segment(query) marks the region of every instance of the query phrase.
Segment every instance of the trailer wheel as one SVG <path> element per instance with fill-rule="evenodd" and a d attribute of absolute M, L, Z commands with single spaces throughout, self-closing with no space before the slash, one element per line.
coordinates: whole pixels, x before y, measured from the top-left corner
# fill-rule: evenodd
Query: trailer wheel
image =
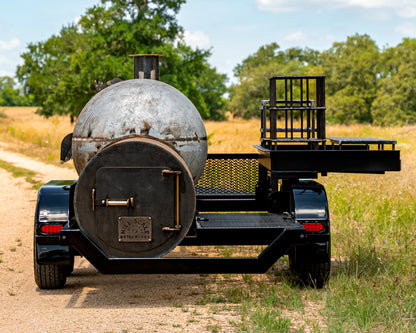
<path fill-rule="evenodd" d="M 74 269 L 74 257 L 75 256 L 71 255 L 71 260 L 70 264 L 66 265 L 63 265 L 63 270 L 66 277 L 70 276 Z"/>
<path fill-rule="evenodd" d="M 291 263 L 291 256 L 289 256 L 289 261 L 291 270 L 299 276 L 300 280 L 304 285 L 312 287 L 317 289 L 321 289 L 329 279 L 330 267 L 330 262 L 319 263 L 313 264 L 295 264 Z"/>
<path fill-rule="evenodd" d="M 325 250 L 320 253 L 314 253 L 314 244 L 307 246 L 298 246 L 293 248 L 289 253 L 289 265 L 291 270 L 298 276 L 300 280 L 305 286 L 309 286 L 317 289 L 321 289 L 329 279 L 331 262 L 330 261 L 330 241 Z"/>
<path fill-rule="evenodd" d="M 37 262 L 36 245 L 34 248 L 34 275 L 35 281 L 37 285 L 40 289 L 59 289 L 64 287 L 66 280 L 67 275 L 65 273 L 65 265 L 53 265 L 49 264 L 43 265 L 38 264 Z"/>

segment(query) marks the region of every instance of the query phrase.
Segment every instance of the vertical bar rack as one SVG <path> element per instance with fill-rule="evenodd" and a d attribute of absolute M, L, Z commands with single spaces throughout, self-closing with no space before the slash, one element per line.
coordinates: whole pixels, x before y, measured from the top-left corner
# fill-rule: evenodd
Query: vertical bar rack
<path fill-rule="evenodd" d="M 279 144 L 288 143 L 304 143 L 311 149 L 320 144 L 324 145 L 326 140 L 325 123 L 325 76 L 274 76 L 269 79 L 269 100 L 262 101 L 261 106 L 261 145 L 265 148 L 275 150 Z"/>

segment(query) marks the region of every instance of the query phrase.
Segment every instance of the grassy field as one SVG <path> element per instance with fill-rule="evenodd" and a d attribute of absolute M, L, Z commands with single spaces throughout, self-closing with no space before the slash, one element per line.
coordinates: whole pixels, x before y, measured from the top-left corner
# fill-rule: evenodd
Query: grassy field
<path fill-rule="evenodd" d="M 56 164 L 60 164 L 60 147 L 61 141 L 65 135 L 73 131 L 73 124 L 70 123 L 69 117 L 57 116 L 51 117 L 46 120 L 42 117 L 35 114 L 36 108 L 20 107 L 15 107 L 11 108 L 5 107 L 0 107 L 0 142 L 8 144 L 8 149 L 17 152 L 33 157 L 45 162 Z"/>
<path fill-rule="evenodd" d="M 416 238 L 415 223 L 416 201 L 416 126 L 385 128 L 361 125 L 348 126 L 334 125 L 327 128 L 328 136 L 368 136 L 398 140 L 397 148 L 401 150 L 402 172 L 383 175 L 356 175 L 334 174 L 318 179 L 325 185 L 328 195 L 331 215 L 333 268 L 329 284 L 321 291 L 295 285 L 288 273 L 286 261 L 282 259 L 264 278 L 248 275 L 210 275 L 211 283 L 207 284 L 205 294 L 201 299 L 201 304 L 209 304 L 213 311 L 238 310 L 242 317 L 235 324 L 240 332 L 312 331 L 317 332 L 416 332 Z M 58 165 L 60 140 L 73 129 L 68 117 L 54 117 L 47 120 L 35 115 L 33 108 L 2 108 L 0 112 L 0 141 L 10 149 Z M 232 119 L 226 122 L 206 122 L 210 152 L 246 152 L 255 151 L 252 145 L 258 143 L 259 131 L 259 121 L 253 120 Z M 216 332 L 222 329 L 214 325 L 209 330 Z M 227 248 L 221 248 L 222 253 L 229 253 Z M 231 309 L 227 304 L 235 304 Z M 66 163 L 71 168 L 73 163 Z"/>

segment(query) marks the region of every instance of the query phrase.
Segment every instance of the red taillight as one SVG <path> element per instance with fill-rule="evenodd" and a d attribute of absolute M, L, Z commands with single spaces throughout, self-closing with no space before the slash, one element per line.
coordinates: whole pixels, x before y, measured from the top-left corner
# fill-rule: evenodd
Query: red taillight
<path fill-rule="evenodd" d="M 41 232 L 51 234 L 56 234 L 60 232 L 63 227 L 64 226 L 58 225 L 43 225 L 41 228 Z"/>
<path fill-rule="evenodd" d="M 323 230 L 325 228 L 323 224 L 319 223 L 304 223 L 303 226 L 306 230 L 308 232 L 319 232 Z"/>

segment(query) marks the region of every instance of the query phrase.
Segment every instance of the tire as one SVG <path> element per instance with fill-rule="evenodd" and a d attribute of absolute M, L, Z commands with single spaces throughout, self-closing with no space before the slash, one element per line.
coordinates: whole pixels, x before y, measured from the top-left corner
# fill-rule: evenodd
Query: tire
<path fill-rule="evenodd" d="M 36 243 L 34 246 L 34 275 L 35 281 L 37 285 L 40 289 L 59 289 L 63 288 L 66 282 L 65 265 L 55 265 L 49 264 L 41 265 L 37 263 Z"/>
<path fill-rule="evenodd" d="M 306 286 L 312 287 L 318 289 L 322 289 L 327 281 L 328 281 L 330 272 L 330 262 L 306 264 L 291 264 L 291 256 L 289 256 L 290 267 L 293 272 L 298 275 L 301 282 Z"/>
<path fill-rule="evenodd" d="M 71 255 L 71 263 L 67 265 L 63 265 L 63 270 L 66 277 L 70 276 L 72 273 L 74 269 L 74 257 L 75 256 Z"/>
<path fill-rule="evenodd" d="M 299 278 L 302 284 L 306 286 L 312 287 L 318 289 L 324 288 L 325 283 L 329 280 L 331 261 L 330 263 L 330 242 L 328 248 L 325 254 L 326 259 L 322 260 L 322 255 L 319 260 L 316 255 L 307 252 L 313 250 L 308 247 L 304 248 L 300 247 L 301 248 L 297 250 L 296 248 L 289 252 L 289 264 L 290 268 Z M 300 252 L 297 257 L 296 252 L 299 252 Z M 304 255 L 307 253 L 307 257 Z"/>

